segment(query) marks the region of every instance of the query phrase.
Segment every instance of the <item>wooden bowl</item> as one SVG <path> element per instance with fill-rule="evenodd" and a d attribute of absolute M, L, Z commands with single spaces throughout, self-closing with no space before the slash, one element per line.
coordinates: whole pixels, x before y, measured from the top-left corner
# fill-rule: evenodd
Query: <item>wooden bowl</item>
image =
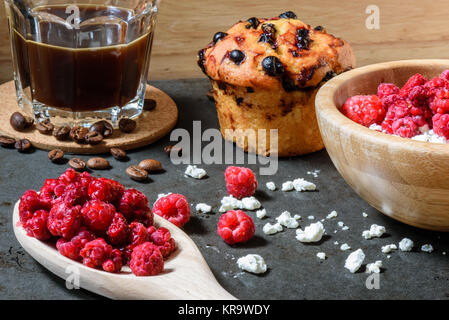
<path fill-rule="evenodd" d="M 368 203 L 383 213 L 395 219 L 410 225 L 430 230 L 449 231 L 449 145 L 418 141 L 394 136 L 371 130 L 345 117 L 339 110 L 347 98 L 359 94 L 376 94 L 378 85 L 382 82 L 393 83 L 401 87 L 414 73 L 420 73 L 429 79 L 437 76 L 444 70 L 449 68 L 449 60 L 435 60 L 412 60 L 396 61 L 366 66 L 341 74 L 324 85 L 319 91 L 316 98 L 316 110 L 319 126 L 325 146 L 335 166 L 348 184 Z"/>

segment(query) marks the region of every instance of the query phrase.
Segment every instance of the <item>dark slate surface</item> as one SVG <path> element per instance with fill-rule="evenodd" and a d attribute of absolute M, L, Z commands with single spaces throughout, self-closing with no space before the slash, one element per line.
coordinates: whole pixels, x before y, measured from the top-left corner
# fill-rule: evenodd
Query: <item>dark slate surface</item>
<path fill-rule="evenodd" d="M 129 153 L 130 161 L 119 162 L 106 155 L 113 167 L 110 171 L 98 171 L 93 174 L 119 180 L 127 187 L 135 187 L 145 192 L 152 203 L 160 192 L 176 192 L 185 194 L 191 203 L 205 202 L 212 205 L 215 213 L 210 215 L 198 214 L 194 209 L 191 220 L 184 228 L 197 244 L 220 283 L 232 294 L 243 299 L 447 299 L 449 295 L 449 269 L 448 256 L 442 255 L 443 250 L 449 252 L 449 238 L 447 234 L 416 229 L 397 222 L 379 213 L 355 194 L 339 175 L 325 151 L 306 156 L 280 160 L 278 174 L 272 177 L 258 176 L 259 188 L 256 195 L 268 212 L 268 218 L 259 221 L 252 212 L 256 226 L 256 235 L 248 244 L 229 247 L 216 234 L 216 226 L 220 215 L 218 211 L 220 199 L 226 194 L 223 173 L 226 165 L 200 165 L 208 171 L 208 178 L 200 181 L 184 177 L 185 165 L 173 165 L 162 151 L 162 147 L 170 143 L 167 137 L 158 143 Z M 13 204 L 26 189 L 39 187 L 47 177 L 55 177 L 64 171 L 67 165 L 56 165 L 47 160 L 47 152 L 38 150 L 31 154 L 23 155 L 13 150 L 0 149 L 0 299 L 97 299 L 101 297 L 83 290 L 67 290 L 64 281 L 53 275 L 32 259 L 20 246 L 13 234 L 11 219 Z M 218 127 L 214 105 L 204 96 L 209 87 L 207 80 L 186 80 L 182 81 L 161 81 L 152 83 L 171 95 L 179 106 L 180 116 L 178 127 L 192 129 L 192 120 L 201 120 L 203 129 Z M 304 217 L 300 224 L 303 228 L 311 222 L 306 217 L 313 215 L 320 220 L 333 210 L 340 212 L 338 218 L 324 222 L 328 235 L 318 244 L 305 245 L 295 239 L 295 230 L 290 229 L 272 236 L 263 235 L 262 228 L 266 222 L 272 222 L 284 209 Z M 380 290 L 368 290 L 365 286 L 366 275 L 363 270 L 353 275 L 343 268 L 348 252 L 341 252 L 335 242 L 350 244 L 353 249 L 362 248 L 367 256 L 365 262 L 384 261 L 384 269 L 380 276 Z M 153 175 L 149 183 L 138 183 L 131 180 L 125 174 L 126 167 L 145 158 L 160 159 L 167 171 L 163 174 Z M 269 191 L 265 188 L 266 181 L 275 181 L 279 187 L 282 182 L 301 176 L 317 184 L 319 191 L 306 193 Z M 237 257 L 256 252 L 264 257 L 270 270 L 261 276 L 240 272 L 235 262 Z M 381 245 L 399 242 L 404 236 L 415 240 L 415 250 L 409 253 L 393 251 L 389 260 L 381 251 Z M 380 239 L 364 240 L 360 233 L 374 223 L 385 225 L 388 234 Z M 420 245 L 430 242 L 436 250 L 430 254 L 419 252 Z M 329 256 L 325 261 L 319 261 L 315 254 L 323 250 Z M 337 225 L 337 221 L 343 221 L 351 230 L 341 231 Z M 317 179 L 307 174 L 307 170 L 321 170 Z M 367 218 L 362 217 L 363 210 L 369 214 Z M 249 165 L 256 171 L 258 165 Z"/>

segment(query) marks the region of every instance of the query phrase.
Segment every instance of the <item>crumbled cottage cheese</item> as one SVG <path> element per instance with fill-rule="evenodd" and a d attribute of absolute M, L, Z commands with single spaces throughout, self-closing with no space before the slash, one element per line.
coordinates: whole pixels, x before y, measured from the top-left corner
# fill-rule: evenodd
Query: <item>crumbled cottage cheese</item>
<path fill-rule="evenodd" d="M 343 227 L 344 226 L 344 222 L 340 221 L 337 223 L 339 227 Z"/>
<path fill-rule="evenodd" d="M 369 216 L 368 215 L 366 212 L 362 212 L 362 216 L 365 218 Z"/>
<path fill-rule="evenodd" d="M 199 203 L 196 205 L 196 209 L 198 212 L 205 213 L 210 213 L 212 209 L 213 208 L 209 205 L 205 203 Z"/>
<path fill-rule="evenodd" d="M 256 214 L 257 218 L 262 219 L 266 216 L 267 213 L 265 208 L 262 209 L 257 211 L 256 210 Z"/>
<path fill-rule="evenodd" d="M 267 189 L 273 191 L 277 190 L 276 189 L 276 186 L 274 182 L 267 182 L 266 185 Z"/>
<path fill-rule="evenodd" d="M 333 211 L 327 215 L 326 219 L 330 219 L 334 218 L 338 216 L 338 214 L 335 210 Z"/>
<path fill-rule="evenodd" d="M 372 226 L 371 224 L 370 230 L 367 230 L 363 231 L 362 236 L 366 239 L 368 240 L 373 238 L 376 237 L 381 237 L 386 231 L 385 227 L 377 225 L 378 224 L 373 224 Z"/>
<path fill-rule="evenodd" d="M 349 230 L 349 227 L 348 226 L 344 226 L 343 225 L 342 230 L 345 231 Z"/>
<path fill-rule="evenodd" d="M 197 179 L 202 179 L 207 174 L 205 170 L 197 167 L 196 165 L 188 165 L 185 172 L 185 175 Z"/>
<path fill-rule="evenodd" d="M 345 263 L 345 268 L 349 270 L 351 273 L 355 273 L 361 266 L 362 265 L 365 258 L 365 255 L 362 249 L 358 249 L 350 254 L 346 260 Z"/>
<path fill-rule="evenodd" d="M 367 264 L 366 269 L 366 273 L 380 273 L 381 271 L 382 266 L 382 262 L 381 260 L 375 261 L 377 262 Z"/>
<path fill-rule="evenodd" d="M 295 214 L 294 217 L 294 219 L 298 220 L 301 219 L 301 216 L 297 214 Z"/>
<path fill-rule="evenodd" d="M 296 239 L 302 242 L 316 242 L 320 241 L 325 231 L 323 224 L 321 222 L 317 222 L 307 226 L 304 230 L 298 229 L 296 232 Z"/>
<path fill-rule="evenodd" d="M 282 184 L 281 190 L 285 192 L 290 191 L 294 189 L 294 186 L 292 181 L 287 181 Z"/>
<path fill-rule="evenodd" d="M 316 185 L 313 183 L 305 180 L 301 178 L 299 178 L 292 181 L 287 181 L 282 184 L 282 186 L 281 190 L 287 192 L 285 191 L 290 191 L 294 189 L 299 192 L 306 191 L 312 191 L 316 190 Z"/>
<path fill-rule="evenodd" d="M 446 143 L 448 142 L 445 137 L 437 135 L 433 130 L 429 130 L 428 126 L 427 129 L 428 131 L 419 129 L 423 132 L 419 135 L 417 135 L 411 138 L 412 139 L 418 141 L 428 142 L 439 143 Z"/>
<path fill-rule="evenodd" d="M 266 223 L 263 228 L 263 232 L 268 235 L 272 235 L 282 231 L 283 229 L 282 225 L 279 223 L 272 224 L 270 223 Z"/>
<path fill-rule="evenodd" d="M 321 260 L 325 260 L 326 258 L 326 254 L 323 252 L 318 252 L 316 256 Z"/>
<path fill-rule="evenodd" d="M 307 174 L 310 175 L 311 175 L 315 178 L 317 178 L 319 173 L 320 173 L 320 170 L 317 169 L 312 171 L 307 171 Z"/>
<path fill-rule="evenodd" d="M 313 220 L 316 218 L 312 215 L 311 215 L 309 216 L 308 217 L 309 220 Z"/>
<path fill-rule="evenodd" d="M 254 197 L 247 197 L 240 200 L 237 199 L 232 196 L 225 196 L 221 201 L 221 207 L 219 208 L 219 212 L 226 212 L 230 210 L 237 209 L 255 210 L 260 208 L 261 207 L 261 203 Z"/>
<path fill-rule="evenodd" d="M 402 251 L 406 251 L 404 252 L 411 251 L 414 245 L 413 241 L 407 238 L 403 238 L 399 243 L 399 249 Z"/>
<path fill-rule="evenodd" d="M 434 250 L 432 245 L 430 244 L 425 244 L 421 247 L 421 251 L 429 253 L 433 252 L 433 250 Z"/>
<path fill-rule="evenodd" d="M 283 211 L 276 219 L 279 224 L 288 228 L 298 228 L 299 226 L 299 224 L 297 220 L 293 217 L 292 217 L 290 212 L 286 211 Z"/>
<path fill-rule="evenodd" d="M 389 245 L 382 246 L 382 252 L 385 253 L 389 253 L 394 250 L 397 250 L 397 246 L 394 244 L 387 244 Z"/>
<path fill-rule="evenodd" d="M 267 266 L 264 260 L 260 255 L 254 254 L 249 254 L 243 257 L 242 257 L 237 260 L 237 264 L 239 268 L 245 271 L 257 274 L 265 273 L 267 270 Z"/>
<path fill-rule="evenodd" d="M 341 245 L 340 248 L 341 251 L 346 251 L 351 249 L 351 247 L 346 243 L 345 243 Z"/>

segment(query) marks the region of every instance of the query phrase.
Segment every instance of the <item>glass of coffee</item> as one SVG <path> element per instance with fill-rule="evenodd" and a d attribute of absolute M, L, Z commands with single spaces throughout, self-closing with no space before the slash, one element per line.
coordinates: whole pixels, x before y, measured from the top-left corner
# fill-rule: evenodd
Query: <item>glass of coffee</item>
<path fill-rule="evenodd" d="M 18 103 L 22 110 L 33 115 L 38 122 L 48 118 L 56 125 L 79 125 L 88 126 L 99 119 L 109 120 L 115 125 L 121 117 L 135 118 L 142 112 L 152 43 L 159 0 L 5 0 L 9 26 L 14 68 L 14 78 Z"/>

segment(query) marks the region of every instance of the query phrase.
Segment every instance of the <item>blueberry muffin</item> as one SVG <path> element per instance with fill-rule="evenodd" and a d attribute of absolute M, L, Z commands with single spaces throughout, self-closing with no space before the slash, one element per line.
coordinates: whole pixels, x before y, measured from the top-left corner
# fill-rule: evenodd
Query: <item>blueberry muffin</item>
<path fill-rule="evenodd" d="M 212 85 L 212 93 L 215 101 L 222 135 L 225 139 L 233 141 L 246 151 L 266 155 L 277 153 L 280 156 L 291 156 L 305 154 L 320 150 L 324 147 L 319 131 L 315 113 L 314 103 L 316 92 L 322 84 L 334 76 L 355 67 L 355 57 L 349 44 L 345 41 L 327 33 L 323 27 L 319 26 L 312 28 L 298 19 L 294 13 L 289 11 L 271 19 L 263 19 L 251 18 L 246 21 L 237 23 L 226 32 L 219 32 L 214 35 L 213 41 L 198 53 L 198 64 L 204 73 L 210 78 Z M 270 129 L 277 129 L 278 143 L 270 145 Z M 255 129 L 258 133 L 256 139 L 250 135 L 246 129 Z"/>

